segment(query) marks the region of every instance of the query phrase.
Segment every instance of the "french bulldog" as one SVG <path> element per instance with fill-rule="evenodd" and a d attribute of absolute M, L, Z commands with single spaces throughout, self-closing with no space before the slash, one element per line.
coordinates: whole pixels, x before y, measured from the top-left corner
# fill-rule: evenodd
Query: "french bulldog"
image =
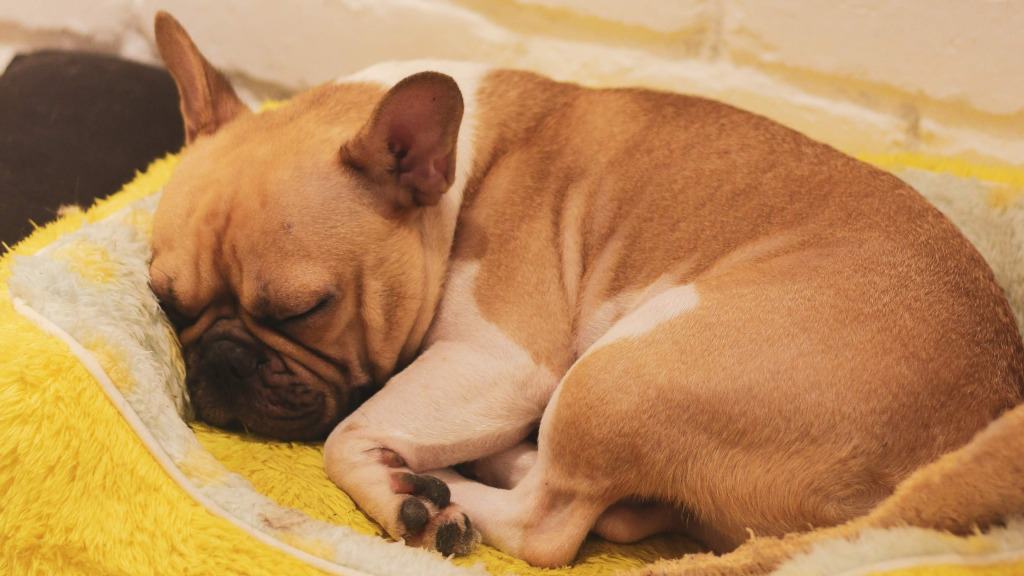
<path fill-rule="evenodd" d="M 703 98 L 639 89 L 592 89 L 519 71 L 443 62 L 388 64 L 303 92 L 277 109 L 252 114 L 169 14 L 155 17 L 158 48 L 179 89 L 187 144 L 160 201 L 153 228 L 152 287 L 180 331 L 192 404 L 201 419 L 279 439 L 326 439 L 325 464 L 329 477 L 394 538 L 448 554 L 468 552 L 479 539 L 542 567 L 570 563 L 589 531 L 626 543 L 660 531 L 681 530 L 718 552 L 731 550 L 753 534 L 768 535 L 838 524 L 869 511 L 911 472 L 961 444 L 1023 398 L 1024 350 L 1008 304 L 985 261 L 949 221 L 903 181 L 766 118 Z"/>

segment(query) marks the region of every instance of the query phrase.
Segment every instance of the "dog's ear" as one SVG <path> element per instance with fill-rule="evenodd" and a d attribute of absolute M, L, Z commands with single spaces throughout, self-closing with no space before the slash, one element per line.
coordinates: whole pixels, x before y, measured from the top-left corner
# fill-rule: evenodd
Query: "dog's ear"
<path fill-rule="evenodd" d="M 353 139 L 341 147 L 342 161 L 361 172 L 383 187 L 390 200 L 399 208 L 435 205 L 454 181 L 457 139 L 463 113 L 463 98 L 458 86 L 451 77 L 435 72 L 424 72 L 407 77 L 392 88 L 377 105 L 368 121 Z"/>
<path fill-rule="evenodd" d="M 178 21 L 168 13 L 159 10 L 155 18 L 155 37 L 160 54 L 175 82 L 179 92 L 181 112 L 184 120 L 186 143 L 191 143 L 201 135 L 214 133 L 217 129 L 239 115 L 248 111 L 224 76 L 210 65 Z"/>

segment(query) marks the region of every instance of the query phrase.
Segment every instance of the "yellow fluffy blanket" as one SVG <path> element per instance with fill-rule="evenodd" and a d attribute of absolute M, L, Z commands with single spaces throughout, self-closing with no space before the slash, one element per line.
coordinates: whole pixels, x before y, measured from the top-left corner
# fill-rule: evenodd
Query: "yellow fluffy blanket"
<path fill-rule="evenodd" d="M 631 547 L 590 540 L 573 567 L 542 572 L 486 546 L 468 557 L 451 560 L 390 541 L 324 476 L 320 445 L 268 442 L 191 423 L 176 340 L 147 286 L 148 234 L 157 198 L 177 159 L 170 157 L 157 162 L 118 193 L 85 212 L 73 212 L 34 233 L 0 261 L 0 573 L 83 574 L 463 574 L 609 574 L 629 570 L 654 573 L 733 574 L 1024 574 L 1024 467 L 1024 408 L 1007 414 L 964 449 L 919 472 L 872 515 L 846 526 L 781 540 L 757 538 L 736 553 L 720 558 L 696 554 L 671 561 L 697 549 L 681 538 L 655 538 Z M 1024 305 L 1024 200 L 1024 172 L 1002 169 L 978 172 L 978 167 L 905 156 L 869 158 L 898 171 L 961 226 L 992 264 L 1021 322 Z M 960 537 L 904 524 L 964 531 L 995 520 L 1006 521 L 986 532 Z M 961 177 L 968 173 L 985 177 L 988 183 Z"/>

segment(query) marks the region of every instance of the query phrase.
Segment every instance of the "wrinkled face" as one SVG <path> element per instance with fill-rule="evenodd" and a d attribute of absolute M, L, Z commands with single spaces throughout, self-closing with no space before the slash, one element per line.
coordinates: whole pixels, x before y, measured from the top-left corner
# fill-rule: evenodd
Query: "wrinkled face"
<path fill-rule="evenodd" d="M 217 426 L 241 426 L 258 433 L 281 438 L 313 438 L 324 435 L 352 407 L 382 369 L 372 362 L 390 363 L 398 350 L 367 350 L 365 309 L 376 298 L 389 296 L 400 302 L 416 302 L 417 241 L 400 218 L 389 217 L 373 202 L 367 185 L 339 160 L 337 140 L 302 133 L 295 121 L 283 122 L 266 115 L 242 117 L 211 136 L 201 137 L 188 148 L 164 192 L 154 223 L 151 285 L 178 330 L 183 347 L 190 398 L 199 417 Z M 402 333 L 383 336 L 402 345 Z M 395 261 L 398 254 L 409 260 L 406 265 Z"/>
<path fill-rule="evenodd" d="M 423 100 L 423 85 L 409 93 L 368 85 L 326 86 L 300 96 L 279 110 L 249 114 L 220 75 L 202 58 L 178 24 L 165 14 L 157 17 L 157 42 L 181 93 L 188 145 L 162 196 L 153 224 L 151 286 L 176 328 L 183 348 L 190 399 L 198 417 L 216 426 L 244 428 L 263 435 L 285 439 L 320 439 L 416 350 L 430 318 L 425 319 L 424 259 L 417 207 L 445 191 L 430 188 L 433 169 L 455 161 L 438 155 L 417 137 L 437 112 L 429 107 L 412 121 L 388 110 L 398 104 L 407 111 Z M 432 76 L 426 89 L 445 84 Z"/>

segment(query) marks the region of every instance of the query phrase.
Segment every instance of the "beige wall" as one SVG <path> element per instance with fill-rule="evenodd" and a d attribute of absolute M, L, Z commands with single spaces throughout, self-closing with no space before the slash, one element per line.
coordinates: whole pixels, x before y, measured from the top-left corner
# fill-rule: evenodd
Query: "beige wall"
<path fill-rule="evenodd" d="M 781 2 L 756 0 L 187 0 L 0 0 L 0 58 L 19 47 L 47 45 L 84 46 L 152 60 L 150 21 L 156 8 L 167 8 L 184 22 L 210 59 L 262 93 L 292 90 L 322 82 L 381 60 L 412 58 L 477 59 L 503 66 L 529 67 L 560 78 L 595 84 L 639 84 L 708 95 L 759 111 L 852 152 L 905 151 L 1024 165 L 1024 2 L 1005 0 L 808 0 Z"/>

